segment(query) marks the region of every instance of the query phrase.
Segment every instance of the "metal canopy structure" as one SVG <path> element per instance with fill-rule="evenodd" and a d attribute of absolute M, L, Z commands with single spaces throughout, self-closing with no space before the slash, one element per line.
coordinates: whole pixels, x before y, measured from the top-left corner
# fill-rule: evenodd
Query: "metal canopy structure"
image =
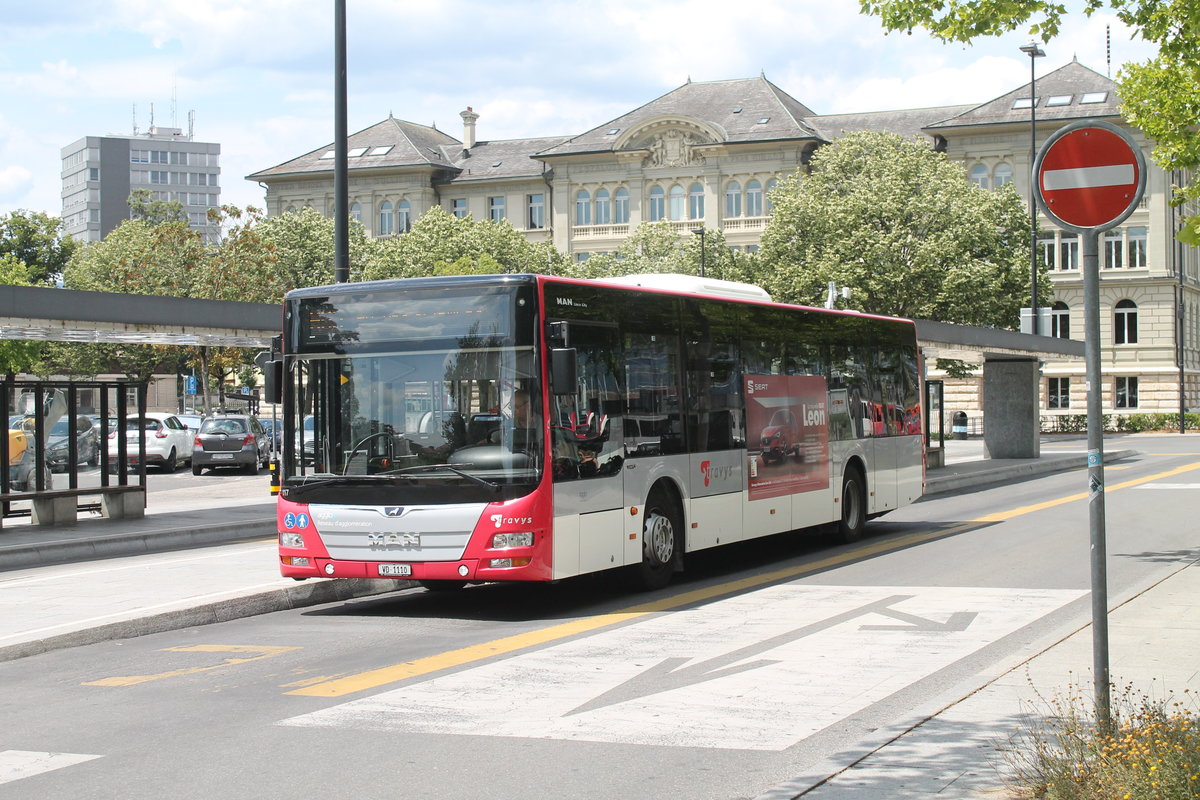
<path fill-rule="evenodd" d="M 20 340 L 265 348 L 282 327 L 282 305 L 85 291 L 0 285 L 0 340 Z"/>
<path fill-rule="evenodd" d="M 1004 330 L 921 320 L 916 322 L 918 342 L 927 359 L 954 359 L 975 363 L 984 363 L 988 361 L 1010 361 L 1016 359 L 1040 360 L 1046 358 L 1067 359 L 1084 357 L 1084 342 L 1056 337 L 1027 334 Z"/>

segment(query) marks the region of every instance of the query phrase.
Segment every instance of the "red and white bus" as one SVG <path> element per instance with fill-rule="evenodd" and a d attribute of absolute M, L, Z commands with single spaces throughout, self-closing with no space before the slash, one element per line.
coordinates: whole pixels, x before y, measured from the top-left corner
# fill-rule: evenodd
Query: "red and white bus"
<path fill-rule="evenodd" d="M 278 520 L 281 568 L 284 577 L 410 578 L 434 589 L 491 581 L 547 581 L 626 566 L 647 588 L 665 585 L 690 551 L 833 522 L 845 541 L 859 538 L 868 519 L 917 500 L 925 486 L 918 349 L 912 321 L 772 303 L 758 287 L 693 277 L 656 275 L 585 281 L 533 274 L 406 279 L 293 290 L 286 298 L 281 377 L 284 424 Z"/>

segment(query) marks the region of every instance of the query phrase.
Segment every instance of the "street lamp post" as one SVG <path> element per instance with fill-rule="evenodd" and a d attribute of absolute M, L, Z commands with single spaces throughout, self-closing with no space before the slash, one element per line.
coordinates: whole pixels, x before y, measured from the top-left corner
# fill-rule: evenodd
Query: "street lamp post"
<path fill-rule="evenodd" d="M 705 227 L 701 226 L 700 227 L 692 229 L 692 234 L 700 236 L 700 276 L 705 277 L 706 266 L 705 243 L 705 235 L 706 231 Z"/>
<path fill-rule="evenodd" d="M 1029 200 L 1031 225 L 1030 256 L 1031 291 L 1031 334 L 1039 334 L 1037 275 L 1037 207 L 1035 199 L 1035 186 L 1036 176 L 1033 171 L 1033 165 L 1036 158 L 1036 109 L 1037 101 L 1035 77 L 1035 60 L 1046 55 L 1035 40 L 1031 40 L 1028 44 L 1021 46 L 1019 50 L 1029 56 L 1031 68 L 1030 95 L 1030 171 Z"/>

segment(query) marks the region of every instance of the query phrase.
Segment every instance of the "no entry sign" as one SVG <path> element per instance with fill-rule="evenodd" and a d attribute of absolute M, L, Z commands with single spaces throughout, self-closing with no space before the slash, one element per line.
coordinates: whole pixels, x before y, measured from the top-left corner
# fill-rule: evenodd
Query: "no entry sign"
<path fill-rule="evenodd" d="M 1042 211 L 1061 227 L 1078 232 L 1107 230 L 1123 221 L 1136 207 L 1144 190 L 1146 170 L 1141 150 L 1125 131 L 1109 123 L 1092 121 L 1076 123 L 1057 132 L 1048 139 L 1039 152 L 1034 168 L 1038 201 Z"/>

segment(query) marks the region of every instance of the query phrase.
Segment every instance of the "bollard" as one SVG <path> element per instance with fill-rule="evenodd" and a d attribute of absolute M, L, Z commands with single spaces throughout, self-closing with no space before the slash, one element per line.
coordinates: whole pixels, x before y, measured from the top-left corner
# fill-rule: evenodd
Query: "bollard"
<path fill-rule="evenodd" d="M 952 434 L 954 439 L 959 440 L 967 440 L 967 424 L 968 418 L 966 413 L 962 411 L 954 412 L 952 424 Z"/>

